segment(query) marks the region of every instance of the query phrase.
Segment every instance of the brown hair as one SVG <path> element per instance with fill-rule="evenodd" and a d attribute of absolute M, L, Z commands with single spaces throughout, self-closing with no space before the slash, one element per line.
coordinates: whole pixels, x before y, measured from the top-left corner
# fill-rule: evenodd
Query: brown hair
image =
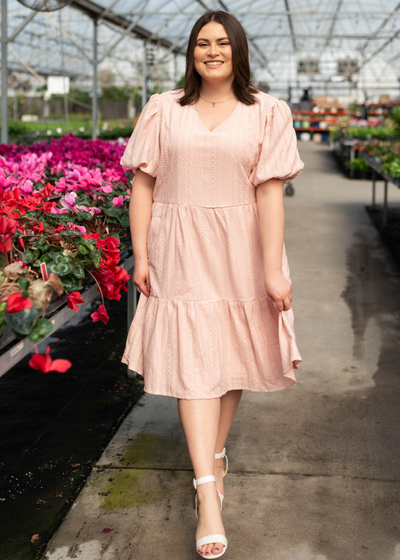
<path fill-rule="evenodd" d="M 220 11 L 208 10 L 196 21 L 190 34 L 186 55 L 186 67 L 184 85 L 184 95 L 177 101 L 182 106 L 195 103 L 199 98 L 199 94 L 201 86 L 201 77 L 194 67 L 194 51 L 196 44 L 198 35 L 203 26 L 210 22 L 217 22 L 223 25 L 230 41 L 232 50 L 232 63 L 234 79 L 233 82 L 233 90 L 236 97 L 239 101 L 247 105 L 251 105 L 259 102 L 253 95 L 259 91 L 250 83 L 250 69 L 248 45 L 246 35 L 242 26 L 238 20 L 232 15 L 224 11 Z"/>

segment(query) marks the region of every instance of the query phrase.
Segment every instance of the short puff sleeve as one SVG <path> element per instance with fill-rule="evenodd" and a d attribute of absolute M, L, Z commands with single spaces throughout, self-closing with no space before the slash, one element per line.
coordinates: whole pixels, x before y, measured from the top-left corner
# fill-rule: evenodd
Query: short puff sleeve
<path fill-rule="evenodd" d="M 120 161 L 121 165 L 133 170 L 140 169 L 153 177 L 157 177 L 160 155 L 160 119 L 159 102 L 160 94 L 153 94 L 143 108 L 135 127 Z"/>
<path fill-rule="evenodd" d="M 275 178 L 280 179 L 286 182 L 297 176 L 304 169 L 304 164 L 300 158 L 297 146 L 297 140 L 295 131 L 293 125 L 292 113 L 288 105 L 280 99 L 276 104 L 272 106 L 267 115 L 264 134 L 259 159 L 249 178 L 252 184 L 256 187 L 260 184 L 270 179 Z"/>

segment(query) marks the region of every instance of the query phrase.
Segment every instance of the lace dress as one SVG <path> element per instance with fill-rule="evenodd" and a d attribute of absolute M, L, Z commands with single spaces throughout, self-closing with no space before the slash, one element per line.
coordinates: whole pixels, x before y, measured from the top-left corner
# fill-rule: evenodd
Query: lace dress
<path fill-rule="evenodd" d="M 152 216 L 147 241 L 151 296 L 140 294 L 137 309 L 129 331 L 122 362 L 144 377 L 144 390 L 149 393 L 188 399 L 216 398 L 233 389 L 268 392 L 287 388 L 296 382 L 294 369 L 301 360 L 295 339 L 293 310 L 278 312 L 264 288 L 263 258 L 256 199 L 256 186 L 270 178 L 293 179 L 305 167 L 299 156 L 290 108 L 285 102 L 262 92 L 256 94 L 259 103 L 249 106 L 239 102 L 226 120 L 210 133 L 193 105 L 181 107 L 176 101 L 184 90 L 178 89 L 152 95 L 143 109 L 121 160 L 122 165 L 133 170 L 140 169 L 156 178 L 153 194 Z M 282 257 L 284 275 L 290 280 L 290 272 L 284 246 Z"/>

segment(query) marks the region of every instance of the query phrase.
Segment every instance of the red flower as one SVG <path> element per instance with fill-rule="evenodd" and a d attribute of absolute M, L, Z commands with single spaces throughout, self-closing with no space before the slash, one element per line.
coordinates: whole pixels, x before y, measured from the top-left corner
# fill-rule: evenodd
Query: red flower
<path fill-rule="evenodd" d="M 12 247 L 12 239 L 10 236 L 3 241 L 0 240 L 0 252 L 3 253 L 10 251 L 11 251 Z"/>
<path fill-rule="evenodd" d="M 33 355 L 29 362 L 30 367 L 33 369 L 42 371 L 45 375 L 51 371 L 55 371 L 61 373 L 63 373 L 69 369 L 73 364 L 69 360 L 61 359 L 52 360 L 50 354 L 50 347 L 46 347 L 46 355 L 37 353 Z"/>
<path fill-rule="evenodd" d="M 12 218 L 8 219 L 6 216 L 2 215 L 1 217 L 0 215 L 0 235 L 9 236 L 13 236 L 16 231 L 18 224 L 18 222 Z"/>
<path fill-rule="evenodd" d="M 93 322 L 95 322 L 101 320 L 105 325 L 108 323 L 109 317 L 105 307 L 102 303 L 99 307 L 98 311 L 91 314 L 91 315 Z"/>
<path fill-rule="evenodd" d="M 115 274 L 114 275 L 115 279 L 119 282 L 124 282 L 130 279 L 130 276 L 125 269 L 117 267 L 118 268 Z"/>
<path fill-rule="evenodd" d="M 18 291 L 19 292 L 14 292 L 8 296 L 7 301 L 7 305 L 6 312 L 10 314 L 17 313 L 25 309 L 30 309 L 33 305 L 33 301 L 27 297 L 22 296 L 22 293 Z"/>
<path fill-rule="evenodd" d="M 73 309 L 76 313 L 78 310 L 78 306 L 77 304 L 83 303 L 83 298 L 82 300 L 81 295 L 78 291 L 74 291 L 74 292 L 69 293 L 67 297 L 68 301 L 68 308 L 69 308 Z"/>
<path fill-rule="evenodd" d="M 12 218 L 8 218 L 4 215 L 0 215 L 0 252 L 4 253 L 12 250 L 12 237 L 15 233 L 18 226 L 18 222 Z"/>

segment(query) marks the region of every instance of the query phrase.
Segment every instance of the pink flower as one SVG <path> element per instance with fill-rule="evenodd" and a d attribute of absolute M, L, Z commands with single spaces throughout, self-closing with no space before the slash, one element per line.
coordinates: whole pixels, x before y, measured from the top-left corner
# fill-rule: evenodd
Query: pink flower
<path fill-rule="evenodd" d="M 67 222 L 68 227 L 72 230 L 74 231 L 78 231 L 82 233 L 87 233 L 86 228 L 83 226 L 78 225 L 71 222 Z"/>
<path fill-rule="evenodd" d="M 123 205 L 123 196 L 121 195 L 117 197 L 114 197 L 112 200 L 112 202 L 114 207 L 120 206 Z"/>
<path fill-rule="evenodd" d="M 60 200 L 61 205 L 66 208 L 71 208 L 75 207 L 75 200 L 77 196 L 78 195 L 74 192 L 69 192 L 71 193 L 68 193 L 62 198 Z"/>
<path fill-rule="evenodd" d="M 100 190 L 104 193 L 112 193 L 113 189 L 111 185 L 106 185 L 102 187 L 101 186 L 99 190 Z"/>
<path fill-rule="evenodd" d="M 20 193 L 24 195 L 31 194 L 33 190 L 33 184 L 30 180 L 26 180 L 25 183 L 19 186 Z"/>
<path fill-rule="evenodd" d="M 53 206 L 50 211 L 50 213 L 60 214 L 64 213 L 68 213 L 69 212 L 68 208 L 66 208 L 58 209 L 57 207 Z"/>

